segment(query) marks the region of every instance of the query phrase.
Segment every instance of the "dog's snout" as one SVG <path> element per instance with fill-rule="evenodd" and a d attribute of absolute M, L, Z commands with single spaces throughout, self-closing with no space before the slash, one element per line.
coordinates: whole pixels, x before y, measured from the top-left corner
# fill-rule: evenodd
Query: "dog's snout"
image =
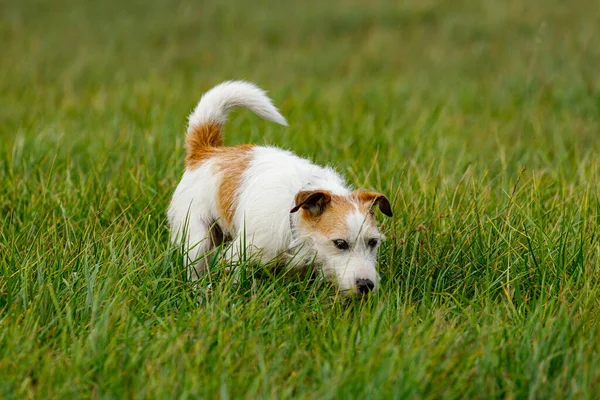
<path fill-rule="evenodd" d="M 374 282 L 369 279 L 357 279 L 356 282 L 357 287 L 360 294 L 366 294 L 373 290 L 374 286 Z"/>

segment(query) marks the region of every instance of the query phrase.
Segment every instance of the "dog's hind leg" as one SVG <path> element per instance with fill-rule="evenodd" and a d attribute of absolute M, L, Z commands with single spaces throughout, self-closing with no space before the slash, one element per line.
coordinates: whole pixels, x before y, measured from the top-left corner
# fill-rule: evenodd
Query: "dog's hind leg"
<path fill-rule="evenodd" d="M 222 242 L 222 234 L 220 228 L 215 224 L 210 224 L 200 219 L 188 221 L 187 232 L 187 237 L 184 249 L 185 253 L 184 258 L 189 280 L 194 281 L 198 280 L 207 270 L 210 265 L 213 255 L 211 251 Z"/>

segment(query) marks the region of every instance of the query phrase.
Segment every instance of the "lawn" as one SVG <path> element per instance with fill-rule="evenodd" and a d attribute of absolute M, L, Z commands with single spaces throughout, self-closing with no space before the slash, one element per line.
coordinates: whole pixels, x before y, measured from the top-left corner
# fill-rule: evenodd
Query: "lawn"
<path fill-rule="evenodd" d="M 0 11 L 0 398 L 372 398 L 598 398 L 600 394 L 600 45 L 600 4 L 592 0 L 423 1 L 307 0 L 301 2 L 154 0 L 1 0 Z M 287 129 L 264 121 L 246 111 L 235 111 L 225 129 L 226 144 L 254 143 L 279 145 L 322 164 L 333 164 L 353 185 L 385 192 L 393 203 L 394 219 L 378 218 L 388 238 L 379 252 L 382 285 L 377 295 L 354 303 L 335 300 L 323 284 L 271 274 L 268 269 L 248 266 L 238 285 L 218 262 L 196 292 L 187 280 L 177 250 L 170 245 L 165 211 L 183 170 L 185 119 L 204 91 L 226 79 L 247 79 L 266 89 L 291 125 Z"/>

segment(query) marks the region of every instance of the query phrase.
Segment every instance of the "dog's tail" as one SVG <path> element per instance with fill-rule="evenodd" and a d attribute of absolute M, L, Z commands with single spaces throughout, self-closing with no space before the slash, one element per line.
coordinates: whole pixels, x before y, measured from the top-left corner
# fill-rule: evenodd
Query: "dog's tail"
<path fill-rule="evenodd" d="M 189 121 L 186 139 L 186 147 L 188 155 L 203 148 L 221 146 L 222 142 L 221 129 L 231 108 L 240 107 L 249 109 L 261 117 L 270 121 L 287 126 L 287 121 L 279 112 L 265 92 L 252 83 L 241 81 L 227 81 L 216 86 L 204 94 L 195 109 L 189 117 Z"/>

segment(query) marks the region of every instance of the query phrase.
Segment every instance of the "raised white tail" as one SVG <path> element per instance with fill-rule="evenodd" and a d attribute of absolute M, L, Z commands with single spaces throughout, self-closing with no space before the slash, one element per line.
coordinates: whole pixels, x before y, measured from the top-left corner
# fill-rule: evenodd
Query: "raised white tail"
<path fill-rule="evenodd" d="M 241 107 L 249 109 L 261 117 L 265 119 L 282 125 L 287 126 L 287 121 L 279 112 L 270 99 L 262 89 L 251 83 L 243 81 L 227 81 L 216 86 L 204 94 L 195 109 L 189 117 L 188 130 L 188 135 L 193 133 L 199 129 L 202 125 L 209 124 L 223 125 L 226 121 L 227 115 L 230 109 L 237 107 Z"/>

